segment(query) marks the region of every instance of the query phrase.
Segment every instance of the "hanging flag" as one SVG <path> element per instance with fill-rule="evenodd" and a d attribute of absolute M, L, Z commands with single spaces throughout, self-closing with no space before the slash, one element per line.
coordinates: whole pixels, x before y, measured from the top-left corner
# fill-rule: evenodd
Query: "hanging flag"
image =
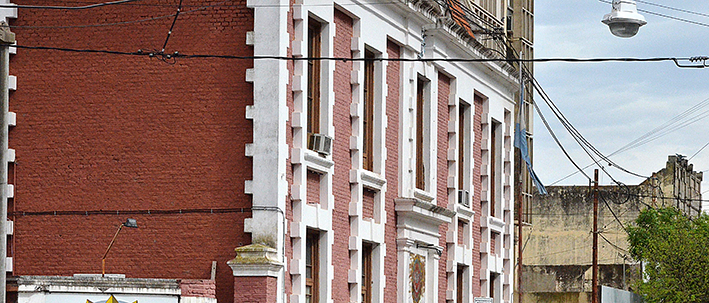
<path fill-rule="evenodd" d="M 521 70 L 520 70 L 520 98 L 517 122 L 515 126 L 515 133 L 514 146 L 520 149 L 522 159 L 525 161 L 527 169 L 535 186 L 541 195 L 546 195 L 547 192 L 544 186 L 534 171 L 529 156 L 528 146 L 526 132 L 526 124 L 522 113 L 524 104 L 524 96 L 525 88 Z"/>

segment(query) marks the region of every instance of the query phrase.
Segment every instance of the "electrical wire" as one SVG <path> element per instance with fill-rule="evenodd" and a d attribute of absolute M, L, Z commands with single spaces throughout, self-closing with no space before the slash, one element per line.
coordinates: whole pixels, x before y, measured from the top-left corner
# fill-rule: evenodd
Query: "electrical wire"
<path fill-rule="evenodd" d="M 636 2 L 654 6 L 663 8 L 665 9 L 677 11 L 689 14 L 692 14 L 705 17 L 709 17 L 709 14 L 702 13 L 679 8 L 671 7 L 666 5 L 658 4 L 646 1 L 640 0 L 636 0 Z"/>
<path fill-rule="evenodd" d="M 80 28 L 103 27 L 122 25 L 133 24 L 138 23 L 147 22 L 169 18 L 174 16 L 177 14 L 173 13 L 173 14 L 166 15 L 142 19 L 137 20 L 125 21 L 110 23 L 95 24 L 79 25 L 57 26 L 22 26 L 10 25 L 9 27 L 13 29 L 57 29 Z M 224 6 L 225 3 L 233 1 L 234 0 L 226 0 L 213 5 L 203 6 L 192 9 L 180 13 L 185 14 L 200 11 L 219 6 Z M 183 5 L 184 8 L 187 5 Z"/>
<path fill-rule="evenodd" d="M 615 183 L 620 184 L 620 183 L 610 175 L 604 166 L 600 165 L 599 160 L 596 159 L 596 156 L 609 164 L 609 166 L 613 166 L 622 171 L 635 176 L 644 177 L 644 176 L 638 174 L 630 171 L 620 166 L 598 150 L 587 140 L 581 134 L 569 121 L 552 101 L 543 89 L 537 80 L 532 75 L 534 89 L 535 89 L 562 124 L 572 136 L 579 145 L 594 162 Z"/>
<path fill-rule="evenodd" d="M 214 213 L 218 214 L 225 213 L 246 213 L 256 209 L 256 207 L 245 207 L 243 208 L 213 208 L 191 209 L 177 209 L 155 210 L 146 209 L 142 210 L 90 210 L 86 211 L 76 210 L 35 211 L 13 211 L 8 213 L 8 216 L 80 216 L 103 215 L 173 215 L 182 214 L 205 213 Z"/>
<path fill-rule="evenodd" d="M 565 155 L 570 162 L 590 181 L 591 177 L 586 174 L 571 157 L 559 140 L 547 121 L 543 114 L 536 103 L 537 102 L 533 102 L 533 106 L 540 117 L 547 130 L 550 134 L 556 143 Z"/>
<path fill-rule="evenodd" d="M 569 121 L 551 99 L 541 86 L 538 81 L 528 69 L 524 65 L 520 63 L 519 68 L 523 69 L 526 73 L 527 77 L 531 78 L 532 82 L 533 88 L 542 98 L 552 112 L 584 151 L 608 177 L 616 183 L 620 185 L 621 183 L 614 179 L 603 166 L 599 164 L 597 159 L 592 153 L 609 163 L 609 166 L 614 166 L 618 169 L 629 174 L 641 177 L 643 176 L 625 169 L 614 162 L 598 150 L 587 140 L 583 136 Z M 512 47 L 509 40 L 506 40 L 504 47 Z M 523 59 L 517 57 L 513 52 L 512 56 L 521 63 Z M 579 171 L 583 172 L 577 164 L 573 162 Z M 590 178 L 584 173 L 590 181 Z M 551 127 L 547 127 L 548 131 Z M 537 112 L 540 112 L 537 107 Z M 561 146 L 559 142 L 556 143 Z M 567 158 L 571 159 L 568 155 Z"/>
<path fill-rule="evenodd" d="M 709 27 L 709 24 L 705 23 L 677 17 L 672 16 L 654 12 L 641 9 L 638 9 L 639 12 L 641 12 L 661 17 L 674 20 L 705 27 Z"/>
<path fill-rule="evenodd" d="M 523 59 L 495 58 L 380 58 L 325 57 L 300 57 L 278 56 L 243 56 L 211 54 L 186 54 L 176 52 L 163 54 L 157 53 L 152 53 L 153 56 L 168 56 L 171 58 L 200 58 L 250 60 L 275 60 L 298 61 L 309 61 L 318 60 L 354 62 L 363 61 L 375 61 L 380 62 L 385 61 L 390 62 L 394 61 L 399 62 L 461 62 L 474 63 L 497 62 L 532 62 L 536 63 L 557 62 L 587 63 L 598 62 L 662 62 L 678 60 L 689 60 L 689 58 L 670 57 L 638 58 L 559 58 Z M 117 55 L 146 56 L 150 54 L 140 50 L 133 52 L 95 49 L 81 49 L 66 47 L 38 46 L 19 45 L 13 45 L 13 47 L 27 49 L 85 53 L 101 53 Z"/>
<path fill-rule="evenodd" d="M 709 146 L 709 142 L 708 141 L 705 145 L 696 152 L 690 157 L 686 160 L 690 161 L 692 159 L 702 151 L 708 146 Z"/>
<path fill-rule="evenodd" d="M 622 248 L 616 244 L 613 243 L 604 236 L 603 233 L 598 233 L 601 238 L 609 244 L 618 250 L 627 254 L 628 254 L 628 252 L 627 250 Z"/>
<path fill-rule="evenodd" d="M 651 142 L 683 128 L 693 124 L 707 117 L 707 111 L 706 110 L 697 115 L 696 112 L 709 105 L 709 97 L 682 112 L 661 125 L 649 131 L 610 154 L 607 156 L 613 156 L 641 146 Z M 573 176 L 579 172 L 573 172 L 558 180 L 549 185 L 554 185 Z M 596 163 L 591 163 L 584 167 L 584 170 L 594 165 Z"/>
<path fill-rule="evenodd" d="M 654 12 L 646 10 L 641 9 L 637 9 L 637 11 L 665 18 L 683 22 L 701 26 L 708 27 L 709 27 L 709 24 L 682 18 L 676 17 L 669 15 Z M 612 2 L 611 1 L 603 0 L 599 0 L 599 2 L 607 3 L 608 4 L 612 4 Z"/>
<path fill-rule="evenodd" d="M 180 14 L 182 7 L 183 0 L 179 0 L 179 4 L 172 23 L 170 28 L 168 32 L 162 48 L 161 53 L 164 53 L 165 49 L 166 48 L 177 20 Z"/>
<path fill-rule="evenodd" d="M 11 8 L 34 9 L 38 9 L 61 10 L 78 10 L 91 9 L 100 7 L 127 3 L 139 1 L 144 1 L 142 0 L 120 0 L 116 1 L 106 2 L 94 4 L 81 6 L 46 6 L 24 5 L 4 4 L 0 4 L 0 8 Z"/>

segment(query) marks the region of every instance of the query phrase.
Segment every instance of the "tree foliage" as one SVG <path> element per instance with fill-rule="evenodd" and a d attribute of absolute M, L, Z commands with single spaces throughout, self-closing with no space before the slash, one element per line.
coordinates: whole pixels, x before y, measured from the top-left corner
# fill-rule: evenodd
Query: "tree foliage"
<path fill-rule="evenodd" d="M 628 228 L 630 251 L 633 258 L 644 263 L 644 278 L 634 282 L 634 288 L 639 294 L 643 295 L 648 303 L 661 302 L 665 303 L 682 302 L 709 302 L 709 217 L 705 215 L 690 220 L 674 208 L 654 209 L 650 208 L 641 212 L 634 225 Z"/>

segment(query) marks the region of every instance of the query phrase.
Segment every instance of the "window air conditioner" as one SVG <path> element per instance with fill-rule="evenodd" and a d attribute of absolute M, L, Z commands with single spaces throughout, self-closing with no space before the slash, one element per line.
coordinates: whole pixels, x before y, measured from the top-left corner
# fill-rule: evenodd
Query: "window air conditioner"
<path fill-rule="evenodd" d="M 468 191 L 466 190 L 458 190 L 458 200 L 459 204 L 464 205 L 462 206 L 469 207 L 470 205 L 470 195 Z"/>
<path fill-rule="evenodd" d="M 326 135 L 322 134 L 310 134 L 309 139 L 308 145 L 308 149 L 309 149 L 324 155 L 330 155 L 332 147 L 332 138 Z"/>

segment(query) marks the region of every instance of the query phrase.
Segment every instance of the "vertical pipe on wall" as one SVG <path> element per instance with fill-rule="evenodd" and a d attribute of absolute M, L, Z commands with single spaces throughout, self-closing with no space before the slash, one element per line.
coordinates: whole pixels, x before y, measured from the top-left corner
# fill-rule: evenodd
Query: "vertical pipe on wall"
<path fill-rule="evenodd" d="M 7 233 L 6 226 L 8 206 L 7 208 L 8 166 L 7 154 L 8 148 L 8 137 L 9 127 L 7 117 L 9 110 L 9 91 L 8 87 L 9 69 L 9 48 L 11 44 L 15 42 L 14 33 L 10 32 L 9 27 L 5 21 L 0 22 L 0 60 L 3 60 L 0 64 L 0 99 L 2 110 L 0 114 L 0 127 L 2 128 L 0 140 L 0 235 L 1 239 L 0 244 L 0 302 L 6 302 L 6 282 L 7 239 Z"/>

